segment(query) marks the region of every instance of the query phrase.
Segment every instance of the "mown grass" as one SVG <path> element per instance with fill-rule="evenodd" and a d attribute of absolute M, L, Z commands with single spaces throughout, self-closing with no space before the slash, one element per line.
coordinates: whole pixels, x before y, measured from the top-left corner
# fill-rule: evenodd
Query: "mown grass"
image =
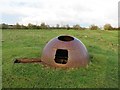
<path fill-rule="evenodd" d="M 2 65 L 3 74 L 2 75 L 2 82 L 3 88 L 118 88 L 118 32 L 116 31 L 109 31 L 93 30 L 95 31 L 89 30 L 84 30 L 80 31 L 74 30 L 3 30 L 2 35 Z M 56 69 L 48 67 L 44 67 L 43 65 L 35 63 L 29 64 L 15 64 L 13 63 L 15 59 L 15 58 L 28 57 L 26 58 L 40 57 L 43 49 L 46 43 L 51 39 L 62 34 L 67 34 L 72 35 L 76 37 L 82 41 L 86 46 L 88 50 L 90 56 L 90 60 L 92 62 L 89 64 L 87 68 L 68 69 L 66 70 L 59 68 Z"/>

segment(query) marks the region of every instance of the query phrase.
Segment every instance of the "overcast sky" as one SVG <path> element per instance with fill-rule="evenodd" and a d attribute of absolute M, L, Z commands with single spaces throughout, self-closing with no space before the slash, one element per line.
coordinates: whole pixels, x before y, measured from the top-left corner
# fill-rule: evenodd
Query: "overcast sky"
<path fill-rule="evenodd" d="M 112 26 L 117 27 L 118 25 L 118 1 L 120 0 L 0 0 L 0 7 L 1 17 L 2 15 L 0 22 L 1 23 L 16 24 L 17 22 L 21 24 L 25 24 L 27 25 L 28 23 L 39 24 L 42 22 L 45 22 L 46 24 L 53 25 L 59 24 L 61 25 L 70 24 L 68 25 L 80 24 L 81 26 L 85 26 L 85 27 L 90 25 L 93 24 L 100 26 L 102 26 L 107 23 L 110 23 Z"/>

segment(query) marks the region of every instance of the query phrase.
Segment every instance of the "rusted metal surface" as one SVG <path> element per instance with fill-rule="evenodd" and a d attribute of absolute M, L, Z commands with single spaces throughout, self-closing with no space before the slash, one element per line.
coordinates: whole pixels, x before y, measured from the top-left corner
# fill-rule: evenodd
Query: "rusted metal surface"
<path fill-rule="evenodd" d="M 18 58 L 13 62 L 16 63 L 36 63 L 41 62 L 41 59 L 39 58 Z"/>
<path fill-rule="evenodd" d="M 59 36 L 55 38 L 54 38 L 47 43 L 43 50 L 41 58 L 41 61 L 50 66 L 55 67 L 69 67 L 67 68 L 73 67 L 71 68 L 78 67 L 82 67 L 86 66 L 89 62 L 89 58 L 87 50 L 85 46 L 81 41 L 74 37 L 66 35 L 61 35 L 63 36 Z M 64 59 L 64 62 L 61 60 Z M 58 53 L 58 55 L 56 54 Z M 66 58 L 65 56 L 66 54 Z M 66 59 L 66 63 L 65 61 Z M 57 51 L 58 49 L 58 52 Z M 59 61 L 60 60 L 62 61 Z"/>

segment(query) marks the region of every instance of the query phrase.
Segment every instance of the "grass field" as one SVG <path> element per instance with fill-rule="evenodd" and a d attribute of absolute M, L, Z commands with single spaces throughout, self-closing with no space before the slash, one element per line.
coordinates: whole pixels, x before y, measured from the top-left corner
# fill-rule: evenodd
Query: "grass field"
<path fill-rule="evenodd" d="M 3 88 L 118 88 L 118 31 L 114 31 L 88 30 L 79 31 L 75 30 L 3 30 L 2 33 L 2 40 L 3 38 L 2 45 L 2 71 L 3 69 L 2 82 Z M 37 63 L 27 64 L 15 64 L 13 63 L 15 59 L 15 58 L 19 58 L 23 57 L 32 58 L 40 57 L 43 49 L 46 43 L 51 39 L 62 34 L 67 34 L 75 36 L 83 42 L 87 48 L 89 53 L 91 62 L 87 68 L 71 69 L 63 70 L 65 69 L 58 68 L 56 69 L 48 67 L 44 67 L 43 65 Z"/>

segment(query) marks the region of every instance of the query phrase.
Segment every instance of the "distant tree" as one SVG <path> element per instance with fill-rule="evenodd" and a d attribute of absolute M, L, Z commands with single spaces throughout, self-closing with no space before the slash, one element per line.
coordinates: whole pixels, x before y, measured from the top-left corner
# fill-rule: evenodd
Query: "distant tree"
<path fill-rule="evenodd" d="M 41 29 L 41 26 L 37 25 L 36 25 L 29 23 L 27 27 L 29 29 Z"/>
<path fill-rule="evenodd" d="M 62 25 L 61 27 L 62 29 L 66 29 L 66 25 Z"/>
<path fill-rule="evenodd" d="M 8 25 L 8 29 L 16 29 L 15 26 L 16 25 Z"/>
<path fill-rule="evenodd" d="M 58 24 L 56 24 L 56 28 L 59 29 L 60 27 L 60 25 Z"/>
<path fill-rule="evenodd" d="M 0 24 L 0 29 L 2 29 L 2 24 Z"/>
<path fill-rule="evenodd" d="M 104 30 L 112 30 L 114 28 L 110 25 L 112 24 L 105 24 L 104 26 Z"/>
<path fill-rule="evenodd" d="M 81 30 L 87 30 L 87 28 L 83 27 L 81 27 Z"/>
<path fill-rule="evenodd" d="M 33 29 L 34 25 L 30 23 L 28 23 L 27 28 L 29 29 Z"/>
<path fill-rule="evenodd" d="M 8 29 L 9 25 L 4 23 L 2 23 L 1 26 L 2 29 Z"/>
<path fill-rule="evenodd" d="M 78 30 L 82 29 L 81 28 L 80 25 L 77 24 L 73 26 L 73 29 Z"/>
<path fill-rule="evenodd" d="M 113 27 L 112 30 L 120 30 L 120 27 L 116 28 L 118 27 Z"/>
<path fill-rule="evenodd" d="M 120 30 L 120 27 L 118 27 L 118 30 Z"/>
<path fill-rule="evenodd" d="M 40 29 L 45 29 L 46 27 L 45 23 L 41 23 L 40 27 L 42 28 Z"/>
<path fill-rule="evenodd" d="M 18 23 L 17 22 L 15 26 L 14 24 L 14 28 L 17 29 L 21 29 L 21 25 Z"/>
<path fill-rule="evenodd" d="M 37 25 L 33 25 L 32 28 L 33 29 L 38 29 L 38 26 Z"/>
<path fill-rule="evenodd" d="M 48 25 L 46 25 L 46 29 L 50 29 L 50 26 Z"/>
<path fill-rule="evenodd" d="M 28 27 L 22 24 L 21 27 L 21 29 L 28 29 Z"/>
<path fill-rule="evenodd" d="M 92 25 L 88 28 L 91 30 L 98 30 L 99 28 L 99 27 L 93 24 L 94 25 Z"/>
<path fill-rule="evenodd" d="M 70 27 L 67 23 L 66 28 L 68 31 L 70 28 Z"/>

